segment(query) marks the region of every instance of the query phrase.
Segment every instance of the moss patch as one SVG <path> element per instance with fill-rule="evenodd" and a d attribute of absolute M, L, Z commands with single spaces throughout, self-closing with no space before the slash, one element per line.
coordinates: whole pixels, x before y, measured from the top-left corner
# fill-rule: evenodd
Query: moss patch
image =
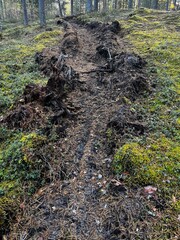
<path fill-rule="evenodd" d="M 38 42 L 48 43 L 46 42 L 51 41 L 52 41 L 52 38 L 55 38 L 61 34 L 62 34 L 62 31 L 58 30 L 53 30 L 55 31 L 49 31 L 43 32 L 35 36 L 34 40 Z"/>
<path fill-rule="evenodd" d="M 25 190 L 27 194 L 33 194 L 37 187 L 41 187 L 45 182 L 45 178 L 41 177 L 45 172 L 47 167 L 46 165 L 47 163 L 43 161 L 42 153 L 41 151 L 45 145 L 47 141 L 46 137 L 38 134 L 34 132 L 28 134 L 13 132 L 6 129 L 0 129 L 1 136 L 0 159 L 0 210 L 2 214 L 1 216 L 0 225 L 1 228 L 5 227 L 4 225 L 8 217 L 12 216 L 11 212 L 14 214 L 14 208 L 18 203 L 21 195 Z M 5 133 L 8 134 L 8 139 L 3 139 Z M 48 149 L 48 147 L 45 148 Z"/>
<path fill-rule="evenodd" d="M 180 170 L 180 166 L 179 162 L 180 156 L 180 148 L 178 144 L 163 136 L 155 141 L 152 140 L 153 136 L 150 137 L 145 144 L 141 143 L 133 142 L 124 144 L 116 154 L 114 162 L 114 167 L 115 171 L 119 174 L 125 172 L 129 174 L 128 182 L 132 185 L 146 185 L 150 184 L 162 187 L 177 187 L 180 182 L 179 176 Z"/>
<path fill-rule="evenodd" d="M 179 189 L 180 177 L 180 140 L 179 121 L 180 113 L 179 109 L 180 63 L 180 35 L 179 30 L 180 17 L 178 13 L 155 13 L 154 11 L 150 13 L 141 13 L 136 11 L 134 16 L 127 21 L 119 20 L 126 32 L 125 38 L 130 44 L 129 49 L 146 58 L 148 63 L 147 69 L 152 87 L 152 95 L 130 104 L 136 112 L 141 115 L 143 120 L 148 125 L 148 132 L 145 136 L 139 137 L 133 137 L 128 142 L 121 146 L 115 155 L 113 165 L 113 169 L 117 175 L 125 176 L 125 181 L 131 186 L 135 187 L 139 186 L 152 185 L 158 187 L 158 194 L 160 199 L 166 203 L 166 207 L 161 213 L 161 217 L 152 223 L 153 232 L 149 233 L 149 239 L 176 239 L 178 235 L 178 228 L 179 222 L 178 217 L 180 213 L 179 203 L 180 195 Z M 138 16 L 145 18 L 145 22 Z"/>
<path fill-rule="evenodd" d="M 128 171 L 132 168 L 134 180 L 142 184 L 154 183 L 156 182 L 161 183 L 170 177 L 171 184 L 168 185 L 170 190 L 171 185 L 177 186 L 179 166 L 178 167 L 179 150 L 178 146 L 179 140 L 179 112 L 178 108 L 179 96 L 179 87 L 180 71 L 179 67 L 180 61 L 180 43 L 179 45 L 180 36 L 179 32 L 175 31 L 178 21 L 172 22 L 171 24 L 166 25 L 167 18 L 167 14 L 163 15 L 151 15 L 148 13 L 147 17 L 151 16 L 151 20 L 143 22 L 144 26 L 143 30 L 139 26 L 134 24 L 126 38 L 131 42 L 133 51 L 144 56 L 148 61 L 149 78 L 151 79 L 154 90 L 153 94 L 149 98 L 133 103 L 133 108 L 140 113 L 148 124 L 149 129 L 151 133 L 147 140 L 142 145 L 137 142 L 125 144 L 116 155 L 115 160 L 116 169 L 120 169 Z M 179 15 L 173 14 L 168 14 L 168 20 L 173 19 L 180 20 Z M 141 22 L 141 19 L 135 14 L 136 18 L 136 22 Z M 127 164 L 129 160 L 130 167 L 129 170 Z M 162 147 L 163 141 L 166 146 Z M 143 12 L 143 17 L 147 16 Z M 127 23 L 123 22 L 124 23 L 126 28 Z M 156 24 L 153 23 L 158 23 L 156 29 Z M 118 167 L 118 162 L 121 163 Z M 162 139 L 162 133 L 164 134 Z"/>
<path fill-rule="evenodd" d="M 19 207 L 19 202 L 24 192 L 30 195 L 34 193 L 38 187 L 41 187 L 45 182 L 48 177 L 46 174 L 49 168 L 48 164 L 49 158 L 52 149 L 49 148 L 49 144 L 45 136 L 42 135 L 35 131 L 33 132 L 26 132 L 10 130 L 4 127 L 0 127 L 0 230 L 4 231 L 8 229 L 8 225 L 11 217 L 15 216 L 16 211 Z M 47 79 L 40 73 L 38 67 L 35 63 L 34 56 L 36 52 L 40 52 L 45 48 L 56 44 L 60 41 L 62 33 L 57 27 L 52 26 L 52 31 L 46 31 L 40 28 L 35 24 L 29 27 L 9 25 L 4 26 L 3 37 L 0 43 L 0 50 L 1 54 L 0 65 L 0 112 L 1 114 L 11 108 L 13 104 L 21 95 L 26 85 L 30 83 L 42 84 L 46 84 Z M 44 155 L 48 152 L 47 156 Z"/>
<path fill-rule="evenodd" d="M 34 57 L 35 53 L 41 51 L 48 46 L 52 46 L 58 42 L 61 38 L 62 33 L 59 29 L 55 29 L 51 31 L 46 31 L 39 33 L 39 28 L 35 25 L 26 28 L 22 27 L 14 27 L 12 26 L 3 32 L 3 39 L 0 43 L 1 58 L 0 61 L 0 111 L 3 111 L 11 106 L 16 99 L 21 95 L 25 85 L 32 83 L 45 84 L 47 80 L 44 76 L 42 76 L 38 70 L 38 66 L 35 63 Z"/>

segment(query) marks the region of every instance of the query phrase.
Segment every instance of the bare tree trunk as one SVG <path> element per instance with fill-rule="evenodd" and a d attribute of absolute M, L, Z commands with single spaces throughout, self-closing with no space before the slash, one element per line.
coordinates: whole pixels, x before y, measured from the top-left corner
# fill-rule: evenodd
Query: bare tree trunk
<path fill-rule="evenodd" d="M 152 5 L 153 10 L 154 9 L 158 9 L 158 0 L 153 0 Z"/>
<path fill-rule="evenodd" d="M 4 19 L 6 19 L 7 15 L 7 13 L 6 2 L 3 0 L 2 1 L 3 9 Z"/>
<path fill-rule="evenodd" d="M 30 2 L 30 13 L 31 19 L 33 22 L 34 18 L 34 1 L 32 0 Z"/>
<path fill-rule="evenodd" d="M 39 11 L 40 25 L 42 27 L 46 25 L 45 12 L 45 7 L 44 0 L 39 0 L 38 3 L 39 7 Z"/>
<path fill-rule="evenodd" d="M 27 11 L 26 0 L 21 0 L 22 4 L 23 13 L 24 25 L 27 26 L 28 24 L 28 18 Z"/>
<path fill-rule="evenodd" d="M 74 12 L 73 3 L 74 5 L 74 0 L 71 0 L 71 14 L 72 16 Z"/>
<path fill-rule="evenodd" d="M 0 7 L 1 13 L 0 11 L 1 16 L 0 20 L 3 20 L 4 22 L 4 13 L 3 6 L 3 2 L 4 1 L 0 0 Z"/>
<path fill-rule="evenodd" d="M 169 0 L 167 0 L 166 3 L 166 11 L 170 10 L 169 9 Z"/>
<path fill-rule="evenodd" d="M 98 6 L 99 0 L 94 0 L 94 11 L 98 12 L 96 11 L 98 11 Z"/>
<path fill-rule="evenodd" d="M 86 12 L 91 12 L 92 10 L 92 0 L 86 0 Z"/>
<path fill-rule="evenodd" d="M 133 0 L 128 0 L 128 9 L 132 9 L 133 7 Z"/>
<path fill-rule="evenodd" d="M 141 4 L 141 0 L 138 0 L 137 7 L 140 8 Z"/>
<path fill-rule="evenodd" d="M 60 17 L 63 17 L 63 14 L 60 0 L 58 0 L 59 11 Z"/>
<path fill-rule="evenodd" d="M 103 0 L 103 10 L 101 11 L 106 12 L 107 10 L 107 0 Z"/>
<path fill-rule="evenodd" d="M 114 9 L 117 9 L 117 6 L 118 0 L 114 0 Z"/>

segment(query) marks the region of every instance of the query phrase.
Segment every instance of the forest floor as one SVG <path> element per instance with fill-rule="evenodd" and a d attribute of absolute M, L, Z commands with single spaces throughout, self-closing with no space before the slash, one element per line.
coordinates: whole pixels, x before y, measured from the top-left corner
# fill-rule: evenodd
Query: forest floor
<path fill-rule="evenodd" d="M 17 133 L 9 138 L 17 144 L 22 153 L 15 156 L 13 160 L 22 158 L 18 163 L 27 171 L 32 171 L 29 180 L 35 179 L 36 191 L 30 199 L 25 193 L 29 187 L 26 178 L 23 184 L 24 191 L 21 195 L 19 205 L 21 210 L 16 215 L 16 222 L 11 228 L 11 233 L 5 237 L 11 239 L 81 239 L 112 239 L 178 239 L 178 225 L 179 221 L 178 208 L 178 178 L 178 166 L 177 144 L 178 134 L 174 129 L 173 138 L 165 135 L 162 131 L 153 138 L 153 131 L 157 133 L 157 129 L 153 129 L 147 119 L 149 115 L 142 112 L 143 104 L 150 99 L 153 103 L 153 96 L 158 92 L 156 80 L 157 74 L 154 63 L 149 64 L 145 58 L 132 51 L 130 40 L 126 37 L 131 29 L 122 26 L 120 22 L 116 20 L 109 23 L 100 22 L 101 18 L 93 21 L 82 16 L 58 20 L 58 25 L 64 28 L 64 34 L 59 43 L 36 54 L 35 59 L 41 72 L 48 77 L 47 85 L 42 86 L 32 83 L 26 85 L 23 95 L 16 101 L 11 110 L 4 114 L 0 120 L 7 132 L 21 130 L 22 134 Z M 9 161 L 9 156 L 14 150 L 9 147 L 8 152 L 0 154 Z M 167 172 L 164 164 L 168 168 L 166 161 L 172 161 Z M 152 117 L 155 106 L 148 106 L 151 110 Z M 139 17 L 138 21 L 144 21 L 143 16 Z M 163 165 L 162 160 L 165 154 L 165 161 Z M 173 193 L 168 190 L 173 187 Z M 134 18 L 136 14 L 128 16 Z M 5 141 L 2 136 L 0 141 Z"/>

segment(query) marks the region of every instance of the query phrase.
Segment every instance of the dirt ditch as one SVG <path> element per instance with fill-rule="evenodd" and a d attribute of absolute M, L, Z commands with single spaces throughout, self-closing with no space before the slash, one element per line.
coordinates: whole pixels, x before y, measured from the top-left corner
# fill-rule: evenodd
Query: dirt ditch
<path fill-rule="evenodd" d="M 91 239 L 95 240 L 106 239 L 146 239 L 148 228 L 148 219 L 145 200 L 139 189 L 133 190 L 124 185 L 123 181 L 114 178 L 111 166 L 113 156 L 111 151 L 107 152 L 106 147 L 106 132 L 108 128 L 113 128 L 121 137 L 130 128 L 135 135 L 144 134 L 146 128 L 137 114 L 131 111 L 126 103 L 124 103 L 124 97 L 134 101 L 145 91 L 151 91 L 145 71 L 145 62 L 140 56 L 125 51 L 125 45 L 123 41 L 121 27 L 117 21 L 108 24 L 104 24 L 95 22 L 90 24 L 77 24 L 77 20 L 71 19 L 67 21 L 59 19 L 58 23 L 64 26 L 65 32 L 63 40 L 58 46 L 36 54 L 35 59 L 39 64 L 40 70 L 50 78 L 45 88 L 35 85 L 28 85 L 25 89 L 24 94 L 15 107 L 2 121 L 12 128 L 32 129 L 43 128 L 46 134 L 52 130 L 47 127 L 49 122 L 57 127 L 65 129 L 65 135 L 58 133 L 59 137 L 53 147 L 59 151 L 58 163 L 50 163 L 52 167 L 51 172 L 55 177 L 59 171 L 61 176 L 52 178 L 50 184 L 41 189 L 26 203 L 18 223 L 13 226 L 12 233 L 13 239 L 75 239 L 84 240 Z M 60 167 L 63 160 L 64 168 Z M 115 141 L 112 148 L 116 147 Z"/>

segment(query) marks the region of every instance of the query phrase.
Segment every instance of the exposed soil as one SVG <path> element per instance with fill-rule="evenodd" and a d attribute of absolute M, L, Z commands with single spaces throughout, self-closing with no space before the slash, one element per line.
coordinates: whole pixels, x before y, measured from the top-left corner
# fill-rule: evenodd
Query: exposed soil
<path fill-rule="evenodd" d="M 145 73 L 145 61 L 139 56 L 133 53 L 126 52 L 126 46 L 122 39 L 121 27 L 117 21 L 110 24 L 93 23 L 85 25 L 78 24 L 73 18 L 68 21 L 57 21 L 64 26 L 65 32 L 63 40 L 58 46 L 36 54 L 36 60 L 39 64 L 40 70 L 50 77 L 46 87 L 42 87 L 35 85 L 27 85 L 22 98 L 13 111 L 2 119 L 10 127 L 35 129 L 39 128 L 43 129 L 44 134 L 51 135 L 54 127 L 59 137 L 54 146 L 58 158 L 56 162 L 50 162 L 51 180 L 50 184 L 39 190 L 30 201 L 24 203 L 23 212 L 19 217 L 19 221 L 12 230 L 13 239 L 64 239 L 95 240 L 105 239 L 109 240 L 124 239 L 146 239 L 148 230 L 148 219 L 145 200 L 139 189 L 130 189 L 123 184 L 123 179 L 115 179 L 111 166 L 113 149 L 117 147 L 115 140 L 110 147 L 110 151 L 107 151 L 107 138 L 106 133 L 108 128 L 112 128 L 119 136 L 120 140 L 127 131 L 136 135 L 145 133 L 146 129 L 139 115 L 133 112 L 124 101 L 124 97 L 134 101 L 145 91 L 150 91 L 148 80 Z"/>

